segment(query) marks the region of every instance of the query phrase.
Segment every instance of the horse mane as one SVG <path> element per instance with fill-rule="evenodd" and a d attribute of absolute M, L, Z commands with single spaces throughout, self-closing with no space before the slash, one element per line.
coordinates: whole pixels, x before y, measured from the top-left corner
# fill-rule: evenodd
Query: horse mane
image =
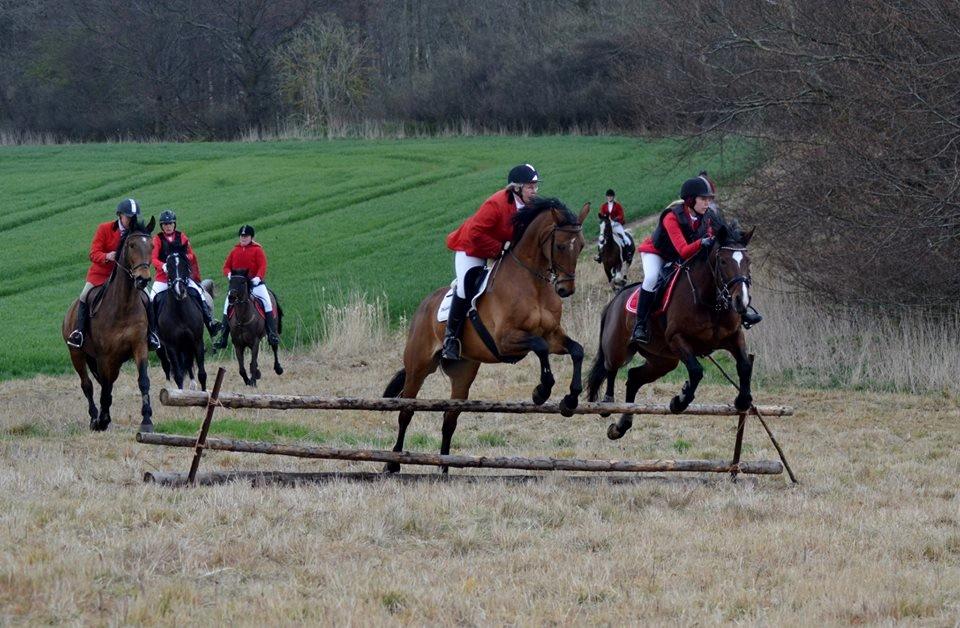
<path fill-rule="evenodd" d="M 725 222 L 721 218 L 719 227 L 716 234 L 717 239 L 722 246 L 741 245 L 746 234 L 744 232 L 736 218 L 729 222 Z"/>
<path fill-rule="evenodd" d="M 519 242 L 526 230 L 536 217 L 548 210 L 557 210 L 562 219 L 558 226 L 579 225 L 578 218 L 558 198 L 538 197 L 516 212 L 511 220 L 514 228 L 514 232 L 512 240 L 515 244 Z"/>

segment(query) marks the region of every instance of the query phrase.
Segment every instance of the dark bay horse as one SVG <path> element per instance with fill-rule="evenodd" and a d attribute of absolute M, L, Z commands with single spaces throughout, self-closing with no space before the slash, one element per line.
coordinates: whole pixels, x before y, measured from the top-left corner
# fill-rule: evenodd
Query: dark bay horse
<path fill-rule="evenodd" d="M 600 256 L 606 277 L 615 292 L 621 291 L 626 284 L 626 277 L 632 258 L 632 251 L 627 251 L 617 243 L 613 230 L 611 221 L 608 216 L 601 216 L 600 220 L 603 228 L 603 245 L 600 251 Z M 632 241 L 625 245 L 632 247 Z"/>
<path fill-rule="evenodd" d="M 478 302 L 479 317 L 494 340 L 497 356 L 491 351 L 469 321 L 464 325 L 462 340 L 462 360 L 443 361 L 443 370 L 451 379 L 451 399 L 465 399 L 482 363 L 515 362 L 533 351 L 540 363 L 540 381 L 531 395 L 535 404 L 542 404 L 548 399 L 555 381 L 548 359 L 549 354 L 570 354 L 574 370 L 569 392 L 560 403 L 566 415 L 576 408 L 581 390 L 582 346 L 567 336 L 561 326 L 562 298 L 574 294 L 576 265 L 584 243 L 581 224 L 590 209 L 587 203 L 578 218 L 556 199 L 537 199 L 514 216 L 514 245 L 500 256 L 493 268 L 486 291 Z M 403 357 L 404 368 L 395 375 L 386 388 L 384 397 L 415 398 L 425 379 L 441 365 L 440 351 L 446 323 L 437 322 L 437 311 L 449 287 L 442 287 L 421 302 L 411 322 Z M 441 454 L 448 454 L 460 412 L 447 411 L 443 417 Z M 399 413 L 398 435 L 393 451 L 402 452 L 406 431 L 413 415 L 412 410 Z M 399 472 L 399 464 L 387 463 L 386 471 Z"/>
<path fill-rule="evenodd" d="M 266 335 L 266 327 L 264 318 L 257 309 L 256 298 L 252 296 L 250 281 L 245 270 L 231 270 L 227 299 L 231 307 L 229 319 L 229 329 L 239 367 L 239 371 L 246 385 L 255 386 L 261 375 L 258 364 L 258 358 L 261 339 Z M 273 292 L 269 291 L 277 322 L 277 333 L 282 333 L 282 311 Z M 271 345 L 274 358 L 274 371 L 278 376 L 284 372 L 278 360 L 278 345 Z M 246 349 L 250 350 L 251 356 L 249 377 L 244 364 L 244 354 Z"/>
<path fill-rule="evenodd" d="M 193 366 L 196 365 L 198 379 L 202 390 L 206 390 L 206 382 L 203 314 L 198 303 L 190 293 L 189 282 L 192 271 L 188 258 L 181 251 L 168 254 L 166 261 L 168 280 L 168 290 L 156 295 L 154 304 L 157 309 L 157 326 L 162 348 L 158 353 L 169 381 L 171 372 L 178 388 L 183 389 L 184 375 L 189 372 L 192 381 Z"/>
<path fill-rule="evenodd" d="M 754 231 L 743 234 L 735 225 L 719 227 L 715 244 L 684 264 L 673 290 L 673 296 L 663 316 L 650 315 L 651 342 L 638 346 L 629 344 L 635 317 L 624 308 L 633 290 L 623 290 L 608 303 L 602 314 L 599 348 L 589 375 L 588 400 L 596 401 L 600 386 L 606 381 L 605 401 L 613 401 L 615 374 L 639 352 L 646 359 L 642 365 L 629 369 L 626 387 L 626 402 L 633 402 L 641 386 L 654 381 L 671 371 L 682 361 L 688 370 L 688 381 L 683 385 L 681 394 L 672 398 L 669 409 L 676 413 L 683 412 L 693 400 L 698 385 L 703 376 L 703 369 L 697 358 L 718 349 L 729 351 L 736 360 L 740 392 L 734 402 L 737 410 L 748 410 L 752 403 L 751 387 L 752 364 L 747 352 L 744 334 L 741 328 L 741 315 L 749 305 L 750 259 L 747 247 Z M 624 414 L 617 423 L 609 426 L 607 434 L 610 439 L 619 439 L 632 425 L 632 414 Z"/>
<path fill-rule="evenodd" d="M 112 389 L 122 364 L 132 358 L 136 361 L 138 372 L 138 384 L 142 402 L 140 431 L 152 431 L 152 410 L 149 397 L 148 356 L 147 334 L 148 322 L 146 307 L 150 307 L 149 299 L 143 290 L 151 279 L 152 231 L 155 223 L 152 217 L 148 225 L 135 222 L 121 239 L 117 253 L 115 266 L 109 280 L 102 286 L 90 291 L 88 302 L 93 304 L 98 297 L 94 290 L 101 290 L 99 305 L 90 308 L 89 335 L 81 348 L 69 347 L 71 361 L 80 379 L 82 390 L 88 402 L 91 430 L 105 431 L 111 421 Z M 63 321 L 62 332 L 65 341 L 74 328 L 78 301 L 73 301 Z M 88 374 L 88 368 L 101 387 L 99 415 L 93 399 L 93 385 Z"/>

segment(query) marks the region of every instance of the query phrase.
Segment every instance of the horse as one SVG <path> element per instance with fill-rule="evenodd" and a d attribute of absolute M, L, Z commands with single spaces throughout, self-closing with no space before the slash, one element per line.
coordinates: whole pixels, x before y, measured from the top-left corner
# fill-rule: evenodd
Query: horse
<path fill-rule="evenodd" d="M 262 377 L 258 365 L 258 357 L 261 338 L 267 333 L 264 317 L 258 310 L 251 295 L 250 281 L 245 270 L 231 270 L 227 300 L 231 307 L 228 322 L 232 341 L 234 346 L 240 373 L 246 385 L 255 387 L 257 380 Z M 282 312 L 272 289 L 269 293 L 277 320 L 277 333 L 282 333 Z M 284 372 L 279 362 L 277 345 L 271 345 L 274 358 L 274 371 L 278 376 Z M 244 365 L 244 352 L 249 348 L 251 354 L 249 378 Z"/>
<path fill-rule="evenodd" d="M 626 402 L 633 402 L 640 387 L 656 380 L 676 368 L 681 360 L 689 373 L 680 394 L 671 399 L 669 406 L 673 413 L 682 413 L 693 400 L 704 370 L 696 357 L 708 355 L 716 349 L 726 350 L 735 358 L 739 380 L 739 393 L 733 403 L 738 410 L 745 411 L 752 406 L 751 381 L 753 363 L 747 352 L 745 337 L 741 327 L 741 317 L 750 303 L 749 288 L 751 284 L 748 246 L 754 230 L 745 233 L 735 224 L 719 226 L 714 245 L 702 250 L 690 260 L 681 265 L 667 309 L 662 315 L 653 314 L 650 321 L 651 341 L 639 346 L 629 343 L 636 315 L 626 311 L 625 305 L 634 290 L 626 289 L 614 296 L 602 312 L 599 347 L 588 377 L 588 399 L 596 402 L 600 385 L 606 380 L 605 403 L 614 400 L 614 382 L 617 371 L 626 364 L 639 352 L 646 360 L 642 365 L 629 369 L 626 385 Z M 618 422 L 608 427 L 607 436 L 612 440 L 621 438 L 632 425 L 632 414 L 623 414 Z"/>
<path fill-rule="evenodd" d="M 81 349 L 68 346 L 72 364 L 80 379 L 81 387 L 88 404 L 91 431 L 105 431 L 111 421 L 112 390 L 122 364 L 133 358 L 137 365 L 139 390 L 141 394 L 141 417 L 140 432 L 150 432 L 153 428 L 149 391 L 147 331 L 149 299 L 143 290 L 151 279 L 152 231 L 156 222 L 152 218 L 147 226 L 136 220 L 123 236 L 118 247 L 115 266 L 106 283 L 90 291 L 87 299 L 90 304 L 89 333 Z M 62 325 L 62 334 L 65 342 L 74 327 L 79 300 L 75 300 L 68 309 Z M 99 413 L 93 399 L 93 385 L 88 374 L 88 368 L 101 387 Z"/>
<path fill-rule="evenodd" d="M 174 382 L 182 390 L 185 372 L 189 374 L 193 384 L 193 367 L 196 363 L 198 377 L 201 389 L 206 390 L 207 375 L 205 368 L 204 326 L 203 315 L 199 304 L 190 293 L 189 282 L 192 272 L 188 258 L 181 252 L 172 252 L 167 256 L 166 263 L 169 280 L 169 289 L 156 296 L 154 304 L 157 310 L 157 327 L 162 346 L 158 354 L 168 381 L 172 371 Z"/>
<path fill-rule="evenodd" d="M 600 216 L 601 224 L 603 228 L 603 245 L 600 251 L 601 262 L 608 281 L 611 285 L 615 293 L 621 291 L 626 284 L 626 276 L 632 260 L 632 251 L 628 251 L 618 243 L 615 237 L 609 216 Z M 632 242 L 627 242 L 625 246 L 632 246 Z"/>
<path fill-rule="evenodd" d="M 440 360 L 445 323 L 437 322 L 437 313 L 448 287 L 435 290 L 421 302 L 411 321 L 403 357 L 403 368 L 395 374 L 383 393 L 384 397 L 415 398 L 427 377 L 440 366 L 451 381 L 451 399 L 465 399 L 481 365 L 501 362 L 514 363 L 533 351 L 540 362 L 540 381 L 531 395 L 535 404 L 543 404 L 549 397 L 555 381 L 548 359 L 549 354 L 570 355 L 574 368 L 569 393 L 559 402 L 564 416 L 572 416 L 582 390 L 581 369 L 584 354 L 582 346 L 567 336 L 561 325 L 562 299 L 575 293 L 575 274 L 578 257 L 585 244 L 582 234 L 582 222 L 591 208 L 588 202 L 578 217 L 557 199 L 536 199 L 514 215 L 513 245 L 502 252 L 490 272 L 486 290 L 469 317 L 478 318 L 487 331 L 488 339 L 484 340 L 474 325 L 466 324 L 461 335 L 461 360 Z M 441 454 L 448 454 L 460 411 L 446 411 L 443 416 Z M 414 412 L 405 410 L 399 413 L 397 439 L 392 451 L 402 452 L 406 432 Z M 399 463 L 387 463 L 386 472 L 400 471 Z M 441 473 L 448 473 L 447 467 L 441 467 Z"/>

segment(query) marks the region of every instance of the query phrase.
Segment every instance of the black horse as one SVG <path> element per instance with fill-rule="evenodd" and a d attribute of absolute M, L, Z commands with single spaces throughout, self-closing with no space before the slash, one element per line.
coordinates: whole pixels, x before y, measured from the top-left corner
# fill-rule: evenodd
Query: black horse
<path fill-rule="evenodd" d="M 258 309 L 251 291 L 250 281 L 245 270 L 231 270 L 227 298 L 230 308 L 228 321 L 230 333 L 239 367 L 239 371 L 246 385 L 255 386 L 261 375 L 258 364 L 260 341 L 266 334 L 266 326 L 264 317 Z M 269 291 L 277 323 L 277 332 L 282 333 L 282 312 L 275 294 Z M 283 371 L 278 358 L 278 345 L 272 344 L 275 374 L 281 375 Z M 248 347 L 251 353 L 250 372 L 249 377 L 244 364 L 244 353 Z"/>
<path fill-rule="evenodd" d="M 204 364 L 205 351 L 203 338 L 204 326 L 203 316 L 199 300 L 203 297 L 188 288 L 192 270 L 185 254 L 174 252 L 168 255 L 166 261 L 169 289 L 156 295 L 154 305 L 157 311 L 157 325 L 162 347 L 158 353 L 166 376 L 169 381 L 171 373 L 178 388 L 183 389 L 184 373 L 189 373 L 192 381 L 193 367 L 196 363 L 199 382 L 202 390 L 206 390 L 206 382 L 207 376 Z"/>

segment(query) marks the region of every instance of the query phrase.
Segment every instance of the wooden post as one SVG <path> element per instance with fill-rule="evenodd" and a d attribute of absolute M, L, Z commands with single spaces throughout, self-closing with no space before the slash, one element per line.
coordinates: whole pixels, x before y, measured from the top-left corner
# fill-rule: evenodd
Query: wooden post
<path fill-rule="evenodd" d="M 188 476 L 188 481 L 191 485 L 195 485 L 196 481 L 196 476 L 200 463 L 203 450 L 206 444 L 207 436 L 215 409 L 218 404 L 218 398 L 220 390 L 226 371 L 225 367 L 220 367 L 217 373 L 213 389 L 208 401 L 206 415 L 195 443 L 195 454 L 191 464 Z"/>
<path fill-rule="evenodd" d="M 731 472 L 731 479 L 735 481 L 737 474 L 737 467 L 740 461 L 743 437 L 744 433 L 746 417 L 746 413 L 744 412 L 739 415 L 733 459 L 733 465 L 734 469 Z"/>

